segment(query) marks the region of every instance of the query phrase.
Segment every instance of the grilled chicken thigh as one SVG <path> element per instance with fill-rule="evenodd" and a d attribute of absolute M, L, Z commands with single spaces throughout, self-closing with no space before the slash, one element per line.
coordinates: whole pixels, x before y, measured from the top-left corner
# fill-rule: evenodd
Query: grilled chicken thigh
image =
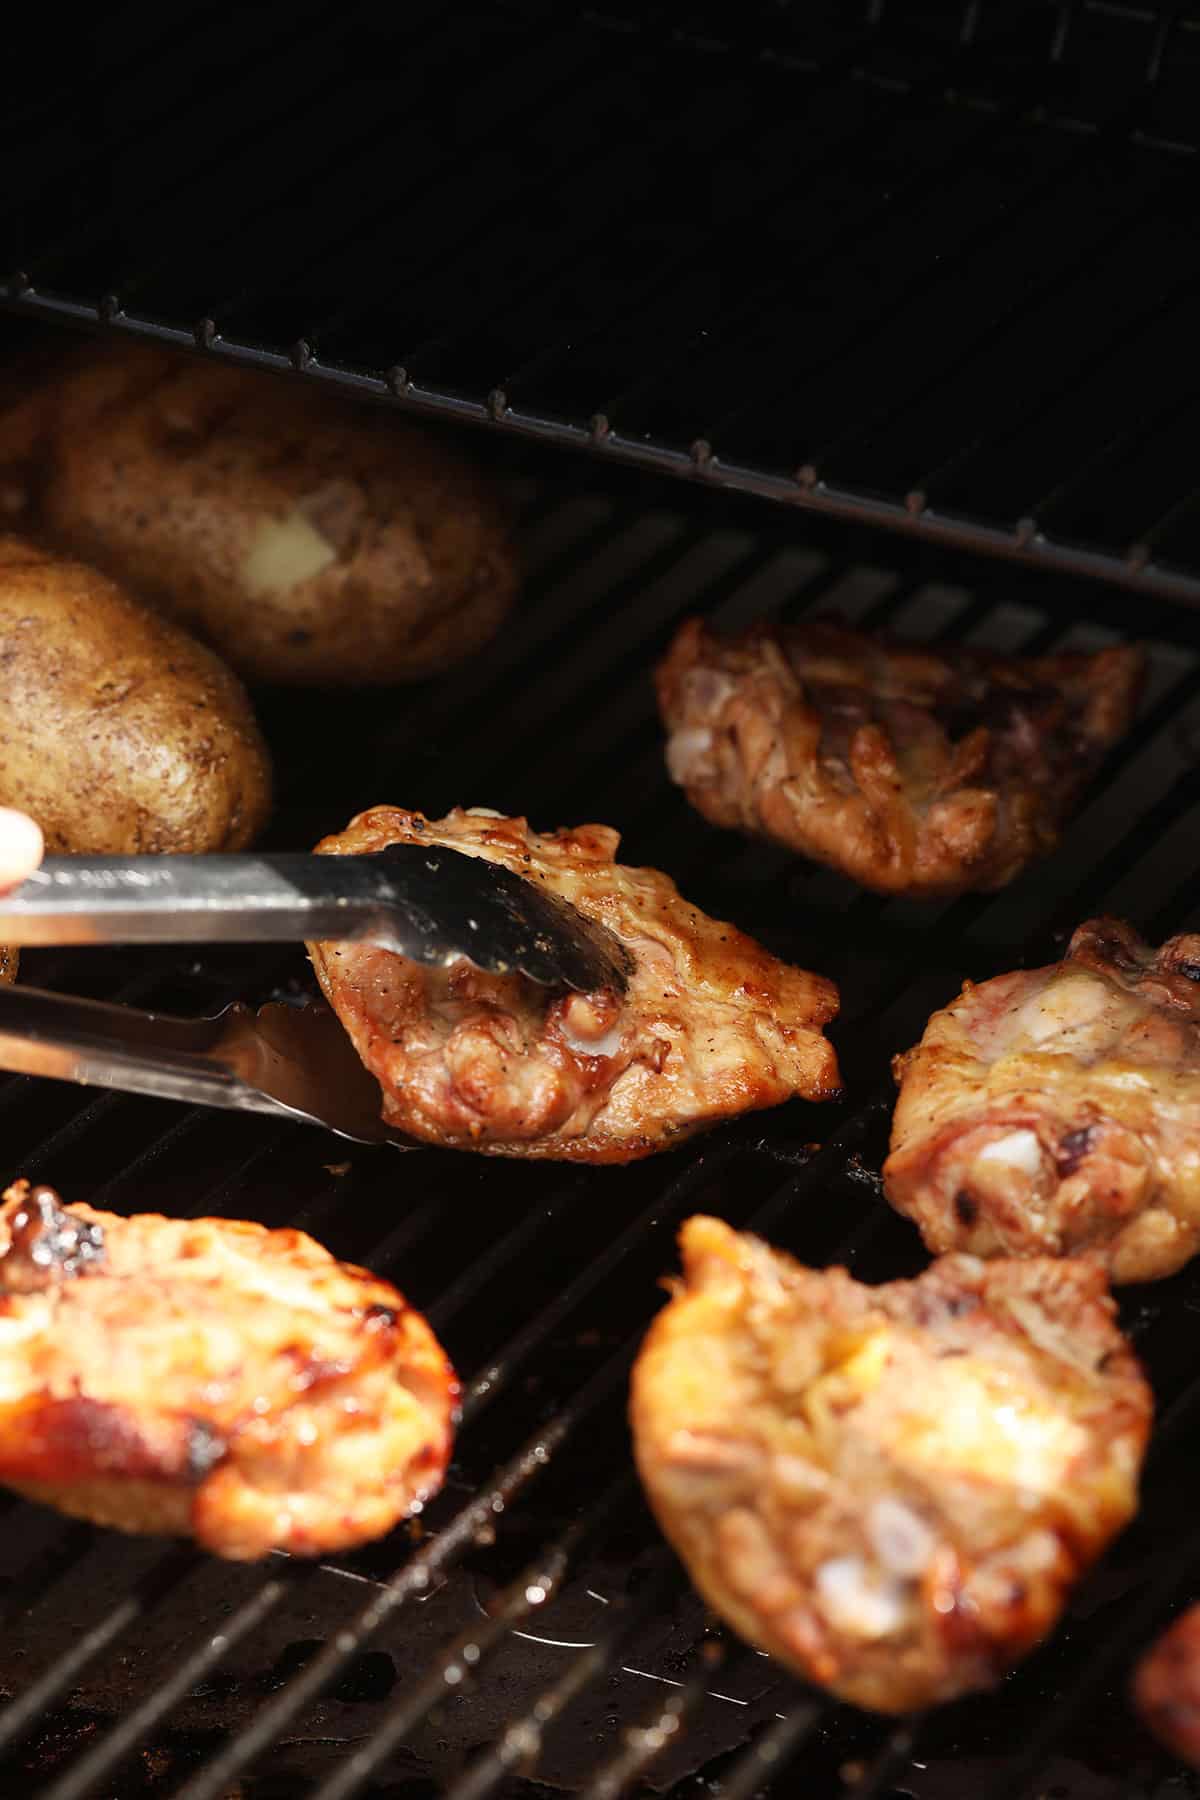
<path fill-rule="evenodd" d="M 891 1204 L 914 1220 L 933 1253 L 960 1248 L 981 1255 L 1090 1254 L 1101 1260 L 1113 1282 L 1156 1279 L 1171 1274 L 1194 1254 L 1200 1241 L 1200 933 L 1175 936 L 1155 951 L 1126 924 L 1102 918 L 1079 927 L 1061 964 L 966 985 L 957 1001 L 931 1018 L 920 1044 L 894 1063 L 900 1090 L 883 1182 Z"/>
<path fill-rule="evenodd" d="M 1099 1268 L 1075 1261 L 992 1262 L 949 1256 L 915 1279 L 866 1288 L 841 1269 L 813 1271 L 715 1219 L 696 1216 L 682 1230 L 684 1277 L 646 1339 L 634 1370 L 631 1413 L 637 1464 L 654 1511 L 706 1600 L 748 1640 L 842 1697 L 882 1712 L 903 1712 L 987 1686 L 1052 1628 L 1072 1582 L 1132 1514 L 1152 1407 L 1150 1391 L 1119 1332 Z"/>
<path fill-rule="evenodd" d="M 308 946 L 322 987 L 383 1093 L 383 1116 L 392 1126 L 430 1142 L 500 1154 L 620 1163 L 669 1147 L 700 1127 L 799 1095 L 812 1101 L 836 1095 L 839 1077 L 834 1052 L 820 1031 L 838 1010 L 834 984 L 781 962 L 731 925 L 712 920 L 684 901 L 667 875 L 615 863 L 619 835 L 608 827 L 589 825 L 543 835 L 486 809 L 457 809 L 439 822 L 397 808 L 377 807 L 317 847 L 328 854 L 370 853 L 398 842 L 421 842 L 489 858 L 544 886 L 611 930 L 632 953 L 635 965 L 626 994 L 548 991 L 523 976 L 487 975 L 463 960 L 449 970 L 433 970 L 376 947 L 318 942 Z"/>
<path fill-rule="evenodd" d="M 760 625 L 724 640 L 694 617 L 683 624 L 657 673 L 659 705 L 668 733 L 669 774 L 706 819 L 767 838 L 817 860 L 880 892 L 928 897 L 999 888 L 1012 880 L 1031 859 L 1055 848 L 1060 825 L 1104 753 L 1129 726 L 1143 676 L 1141 652 L 1131 647 L 1020 660 L 955 648 L 940 651 L 890 643 L 821 620 L 784 628 Z"/>
<path fill-rule="evenodd" d="M 1185 1612 L 1142 1658 L 1134 1675 L 1134 1701 L 1148 1728 L 1178 1757 L 1200 1769 L 1200 1604 Z"/>
<path fill-rule="evenodd" d="M 177 1221 L 151 1214 L 125 1218 L 61 1203 L 53 1190 L 19 1181 L 0 1209 L 0 1481 L 68 1513 L 130 1532 L 185 1534 L 219 1556 L 250 1560 L 277 1548 L 304 1555 L 345 1548 L 383 1534 L 439 1486 L 448 1460 L 458 1390 L 453 1372 L 428 1326 L 390 1285 L 335 1259 L 303 1233 L 217 1219 Z"/>

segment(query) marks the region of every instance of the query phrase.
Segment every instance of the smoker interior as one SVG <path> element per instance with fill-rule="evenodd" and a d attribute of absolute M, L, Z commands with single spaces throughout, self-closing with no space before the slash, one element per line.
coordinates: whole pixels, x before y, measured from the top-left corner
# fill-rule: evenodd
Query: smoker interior
<path fill-rule="evenodd" d="M 0 1086 L 5 1165 L 107 1208 L 226 1214 L 298 1225 L 398 1282 L 444 1337 L 466 1382 L 466 1414 L 448 1487 L 418 1524 L 345 1561 L 229 1569 L 175 1546 L 120 1540 L 0 1497 L 0 1795 L 201 1800 L 641 1793 L 872 1800 L 1177 1800 L 1200 1792 L 1142 1733 L 1124 1701 L 1129 1662 L 1162 1622 L 1200 1593 L 1200 1537 L 1193 1495 L 1199 1269 L 1121 1300 L 1161 1404 L 1140 1517 L 1076 1597 L 1055 1638 L 993 1694 L 894 1727 L 813 1695 L 708 1620 L 639 1502 L 624 1427 L 625 1376 L 686 1214 L 709 1208 L 819 1264 L 842 1261 L 867 1280 L 916 1271 L 921 1248 L 877 1193 L 889 1106 L 887 1063 L 966 976 L 1050 959 L 1078 920 L 1108 908 L 1157 937 L 1199 919 L 1193 857 L 1200 800 L 1200 653 L 1194 616 L 1167 600 L 1200 598 L 1200 521 L 1194 467 L 1198 7 L 1090 0 L 746 0 L 745 5 L 368 7 L 362 0 L 242 9 L 234 23 L 186 0 L 170 8 L 104 7 L 71 27 L 47 9 L 43 63 L 23 64 L 0 122 L 13 182 L 0 210 L 0 301 L 13 314 L 184 344 L 437 417 L 471 421 L 520 508 L 529 591 L 498 646 L 446 680 L 396 695 L 261 695 L 283 780 L 274 843 L 302 846 L 371 802 L 491 804 L 545 826 L 597 818 L 622 828 L 627 860 L 665 867 L 697 902 L 841 984 L 845 1104 L 759 1114 L 663 1159 L 610 1171 L 353 1149 L 318 1132 L 17 1079 Z M 703 825 L 666 782 L 647 672 L 680 615 L 700 609 L 723 622 L 825 609 L 918 636 L 1018 650 L 1147 639 L 1153 678 L 1143 711 L 1052 860 L 1000 895 L 936 906 L 884 901 Z M 29 953 L 26 980 L 181 1013 L 308 991 L 298 953 Z M 971 545 L 1024 557 L 1028 568 L 965 556 Z"/>
<path fill-rule="evenodd" d="M 0 301 L 17 310 L 203 346 L 388 400 L 927 535 L 1200 599 L 1200 491 L 1186 445 L 1200 380 L 1193 349 L 1200 257 L 1196 234 L 1200 4 L 1073 0 L 610 0 L 598 7 L 543 0 L 488 4 L 298 0 L 218 18 L 198 0 L 153 9 L 124 0 L 63 26 L 54 9 L 21 9 L 42 51 L 17 60 L 0 130 L 11 180 L 0 210 Z"/>
<path fill-rule="evenodd" d="M 925 1260 L 915 1233 L 882 1204 L 876 1178 L 888 1120 L 887 1062 L 968 976 L 1052 958 L 1073 923 L 1107 907 L 1156 937 L 1199 918 L 1193 852 L 1200 811 L 1200 651 L 1186 610 L 816 521 L 516 447 L 495 460 L 519 510 L 529 580 L 524 605 L 497 646 L 449 677 L 403 693 L 261 696 L 283 783 L 272 842 L 300 846 L 376 800 L 440 811 L 459 801 L 527 813 L 541 826 L 600 818 L 622 828 L 626 858 L 667 868 L 696 901 L 841 984 L 845 1012 L 835 1031 L 850 1096 L 840 1107 L 790 1106 L 743 1120 L 670 1155 L 623 1169 L 563 1168 L 439 1152 L 355 1148 L 316 1130 L 10 1077 L 0 1089 L 5 1175 L 28 1174 L 105 1208 L 246 1216 L 300 1227 L 399 1283 L 445 1340 L 466 1383 L 465 1418 L 448 1487 L 417 1524 L 346 1560 L 228 1568 L 180 1547 L 98 1533 L 11 1498 L 3 1501 L 0 1794 L 197 1800 L 574 1794 L 809 1795 L 815 1800 L 993 1800 L 1020 1795 L 1085 1800 L 1200 1794 L 1143 1735 L 1123 1699 L 1130 1659 L 1165 1619 L 1200 1592 L 1200 1536 L 1191 1481 L 1200 1397 L 1194 1344 L 1200 1268 L 1122 1298 L 1122 1313 L 1153 1376 L 1161 1411 L 1139 1519 L 1076 1597 L 1056 1637 L 995 1693 L 895 1727 L 812 1694 L 708 1619 L 645 1511 L 633 1477 L 623 1410 L 629 1357 L 660 1299 L 679 1221 L 702 1208 L 756 1229 L 815 1265 L 842 1262 L 868 1281 L 916 1271 Z M 1028 651 L 1145 637 L 1153 671 L 1145 707 L 1053 859 L 1000 895 L 923 906 L 857 894 L 836 877 L 704 826 L 666 781 L 648 674 L 675 621 L 695 608 L 723 623 L 833 609 L 854 620 L 936 640 Z M 310 979 L 301 952 L 28 952 L 25 980 L 181 1013 L 306 991 Z"/>

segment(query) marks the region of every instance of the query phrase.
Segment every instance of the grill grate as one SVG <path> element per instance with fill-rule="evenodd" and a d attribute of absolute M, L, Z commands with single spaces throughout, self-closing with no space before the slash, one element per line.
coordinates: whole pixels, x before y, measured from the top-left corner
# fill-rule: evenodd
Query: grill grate
<path fill-rule="evenodd" d="M 475 422 L 824 512 L 1200 600 L 1200 497 L 1187 444 L 1198 397 L 1192 326 L 1200 278 L 1196 238 L 1200 6 L 1079 0 L 763 1 L 736 9 L 696 4 L 574 9 L 543 3 L 383 9 L 295 0 L 283 32 L 266 8 L 239 22 L 235 56 L 205 9 L 183 6 L 145 30 L 140 7 L 118 6 L 47 52 L 48 92 L 0 121 L 23 177 L 0 220 L 0 302 L 18 312 L 164 339 L 365 393 L 392 405 Z"/>
<path fill-rule="evenodd" d="M 1200 916 L 1190 845 L 1197 819 L 1200 658 L 1190 617 L 1148 597 L 1137 609 L 1153 662 L 1148 705 L 1055 859 L 1007 893 L 932 906 L 853 896 L 832 877 L 705 827 L 666 783 L 646 670 L 678 617 L 699 606 L 722 622 L 831 607 L 863 622 L 1001 649 L 1100 645 L 1122 635 L 1129 603 L 1118 593 L 950 558 L 903 539 L 854 541 L 816 520 L 800 542 L 791 519 L 732 497 L 723 504 L 619 470 L 584 486 L 577 470 L 509 451 L 500 466 L 522 506 L 530 580 L 526 605 L 497 651 L 396 705 L 394 696 L 323 696 L 321 744 L 294 696 L 262 697 L 283 777 L 276 840 L 302 844 L 373 799 L 396 798 L 437 812 L 459 800 L 530 812 L 537 823 L 604 817 L 625 827 L 627 857 L 666 866 L 697 901 L 840 980 L 846 1008 L 837 1036 L 853 1098 L 837 1110 L 795 1107 L 745 1120 L 670 1156 L 618 1171 L 526 1166 L 424 1151 L 401 1156 L 346 1147 L 311 1131 L 10 1078 L 0 1089 L 8 1172 L 35 1171 L 76 1197 L 119 1208 L 238 1214 L 309 1228 L 338 1252 L 396 1277 L 444 1336 L 466 1380 L 465 1420 L 448 1488 L 417 1525 L 366 1551 L 310 1569 L 278 1557 L 260 1569 L 225 1568 L 186 1550 L 101 1535 L 10 1499 L 1 1547 L 0 1793 L 185 1800 L 521 1796 L 563 1789 L 597 1799 L 653 1789 L 683 1800 L 794 1794 L 797 1768 L 818 1800 L 1001 1800 L 1037 1794 L 1084 1800 L 1195 1794 L 1144 1738 L 1121 1699 L 1128 1659 L 1167 1615 L 1200 1591 L 1200 1538 L 1185 1480 L 1200 1401 L 1191 1319 L 1200 1301 L 1200 1269 L 1123 1298 L 1123 1314 L 1154 1377 L 1162 1408 L 1141 1517 L 1074 1601 L 1062 1632 L 994 1695 L 893 1727 L 816 1697 L 709 1622 L 641 1507 L 622 1421 L 627 1370 L 683 1216 L 710 1207 L 817 1262 L 845 1261 L 865 1280 L 916 1271 L 923 1260 L 913 1231 L 881 1205 L 873 1177 L 887 1132 L 886 1060 L 969 975 L 1052 956 L 1061 930 L 1109 903 L 1157 935 Z M 187 1011 L 294 990 L 302 959 L 231 952 L 29 953 L 29 979 Z"/>

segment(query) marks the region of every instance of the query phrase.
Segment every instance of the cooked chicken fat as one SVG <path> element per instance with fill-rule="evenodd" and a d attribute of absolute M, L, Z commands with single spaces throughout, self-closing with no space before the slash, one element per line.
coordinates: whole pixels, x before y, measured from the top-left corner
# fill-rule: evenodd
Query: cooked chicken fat
<path fill-rule="evenodd" d="M 798 1096 L 814 1101 L 836 1096 L 839 1078 L 835 1056 L 821 1029 L 838 1011 L 833 983 L 783 963 L 730 924 L 711 919 L 686 902 L 665 874 L 616 864 L 618 833 L 596 824 L 539 835 L 524 821 L 480 808 L 456 809 L 440 821 L 393 807 L 375 807 L 316 847 L 325 854 L 369 854 L 401 841 L 439 845 L 500 863 L 564 899 L 615 934 L 631 953 L 635 964 L 626 994 L 552 991 L 518 975 L 498 977 L 462 961 L 448 970 L 433 970 L 371 945 L 315 943 L 308 946 L 321 986 L 382 1091 L 382 1115 L 390 1125 L 430 1142 L 506 1155 L 620 1163 L 668 1148 L 699 1128 Z"/>
<path fill-rule="evenodd" d="M 69 1514 L 130 1532 L 185 1534 L 219 1556 L 251 1560 L 278 1548 L 302 1556 L 347 1548 L 383 1534 L 440 1486 L 449 1455 L 458 1390 L 453 1371 L 428 1326 L 394 1288 L 353 1266 L 341 1264 L 304 1233 L 221 1219 L 178 1221 L 147 1213 L 126 1218 L 62 1203 L 53 1189 L 20 1181 L 7 1191 L 0 1212 L 0 1481 Z"/>
<path fill-rule="evenodd" d="M 787 627 L 761 624 L 724 639 L 695 617 L 683 624 L 656 675 L 671 777 L 710 822 L 771 839 L 880 892 L 928 897 L 999 888 L 1057 843 L 1060 826 L 1104 753 L 1129 726 L 1140 690 L 1144 659 L 1136 647 L 1031 658 L 1008 658 L 955 647 L 944 651 L 885 641 L 821 619 Z"/>
<path fill-rule="evenodd" d="M 960 1248 L 979 1255 L 1091 1255 L 1101 1260 L 1114 1283 L 1170 1276 L 1192 1256 L 1200 1243 L 1200 934 L 1177 935 L 1155 950 L 1124 922 L 1100 918 L 1079 926 L 1061 963 L 965 986 L 959 998 L 931 1018 L 919 1045 L 895 1061 L 899 1092 L 883 1182 L 892 1205 L 913 1219 L 933 1253 Z"/>
<path fill-rule="evenodd" d="M 985 1262 L 962 1254 L 945 1258 L 914 1280 L 864 1287 L 842 1269 L 814 1271 L 714 1218 L 696 1217 L 681 1232 L 684 1273 L 642 1347 L 632 1378 L 631 1415 L 637 1464 L 653 1509 L 705 1599 L 749 1641 L 843 1698 L 884 1713 L 905 1712 L 988 1686 L 1053 1627 L 1074 1580 L 1133 1513 L 1152 1407 L 1150 1391 L 1116 1325 L 1100 1269 L 1077 1261 Z"/>
<path fill-rule="evenodd" d="M 1200 1604 L 1183 1613 L 1142 1658 L 1134 1675 L 1134 1702 L 1148 1728 L 1180 1759 L 1200 1769 Z"/>

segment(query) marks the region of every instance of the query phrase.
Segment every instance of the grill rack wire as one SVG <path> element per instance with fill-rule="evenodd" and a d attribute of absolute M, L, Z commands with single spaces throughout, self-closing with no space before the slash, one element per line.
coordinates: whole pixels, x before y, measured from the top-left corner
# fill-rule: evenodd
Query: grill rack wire
<path fill-rule="evenodd" d="M 464 1423 L 449 1488 L 418 1525 L 368 1552 L 310 1570 L 276 1557 L 263 1568 L 227 1570 L 185 1549 L 120 1541 L 9 1499 L 0 1559 L 6 1627 L 0 1638 L 0 1790 L 54 1799 L 173 1794 L 180 1800 L 521 1795 L 565 1787 L 595 1800 L 656 1788 L 684 1797 L 805 1791 L 834 1800 L 1053 1795 L 1088 1800 L 1193 1792 L 1141 1734 L 1120 1698 L 1128 1661 L 1150 1632 L 1200 1589 L 1200 1537 L 1180 1478 L 1200 1398 L 1187 1324 L 1200 1299 L 1196 1273 L 1123 1296 L 1122 1314 L 1153 1374 L 1161 1406 L 1141 1517 L 1073 1602 L 1064 1629 L 995 1695 L 890 1727 L 814 1695 L 711 1626 L 640 1507 L 623 1430 L 624 1379 L 682 1217 L 708 1206 L 819 1263 L 839 1261 L 871 1280 L 921 1267 L 916 1235 L 881 1204 L 873 1175 L 887 1131 L 886 1065 L 961 978 L 1052 956 L 1069 926 L 1104 905 L 1119 906 L 1153 937 L 1200 919 L 1189 841 L 1200 804 L 1200 657 L 1189 617 L 1168 604 L 952 558 L 900 540 L 857 539 L 734 499 L 722 505 L 619 472 L 600 487 L 512 451 L 499 465 L 523 504 L 530 591 L 516 623 L 492 653 L 405 701 L 323 696 L 321 744 L 293 695 L 262 697 L 283 774 L 277 841 L 306 842 L 371 799 L 396 798 L 437 811 L 460 799 L 531 812 L 536 823 L 601 816 L 625 827 L 627 856 L 667 866 L 688 894 L 842 983 L 846 1012 L 837 1036 L 852 1097 L 839 1110 L 796 1107 L 744 1121 L 667 1158 L 619 1171 L 535 1169 L 440 1153 L 352 1152 L 316 1132 L 12 1078 L 0 1090 L 9 1165 L 104 1206 L 232 1213 L 297 1224 L 400 1282 L 449 1344 L 465 1375 Z M 1053 861 L 1006 893 L 928 907 L 851 894 L 836 878 L 703 827 L 666 783 L 646 671 L 679 616 L 699 608 L 728 625 L 770 610 L 787 617 L 828 606 L 869 625 L 1029 652 L 1138 634 L 1151 642 L 1153 678 L 1144 710 Z M 29 978 L 184 1011 L 293 990 L 300 959 L 228 951 L 196 958 L 46 953 L 29 957 Z"/>
<path fill-rule="evenodd" d="M 253 9 L 230 39 L 197 3 L 150 15 L 133 4 L 108 8 L 66 45 L 50 20 L 45 82 L 0 122 L 22 176 L 0 218 L 0 303 L 17 312 L 199 348 L 439 417 L 466 421 L 827 513 L 1190 599 L 1200 599 L 1200 501 L 1186 447 L 1197 395 L 1191 330 L 1200 273 L 1196 235 L 1200 6 L 1095 0 L 763 1 L 736 11 L 704 4 L 567 8 L 540 0 L 448 8 L 417 0 L 395 17 L 355 0 L 339 8 L 295 0 L 283 31 L 271 8 Z"/>

